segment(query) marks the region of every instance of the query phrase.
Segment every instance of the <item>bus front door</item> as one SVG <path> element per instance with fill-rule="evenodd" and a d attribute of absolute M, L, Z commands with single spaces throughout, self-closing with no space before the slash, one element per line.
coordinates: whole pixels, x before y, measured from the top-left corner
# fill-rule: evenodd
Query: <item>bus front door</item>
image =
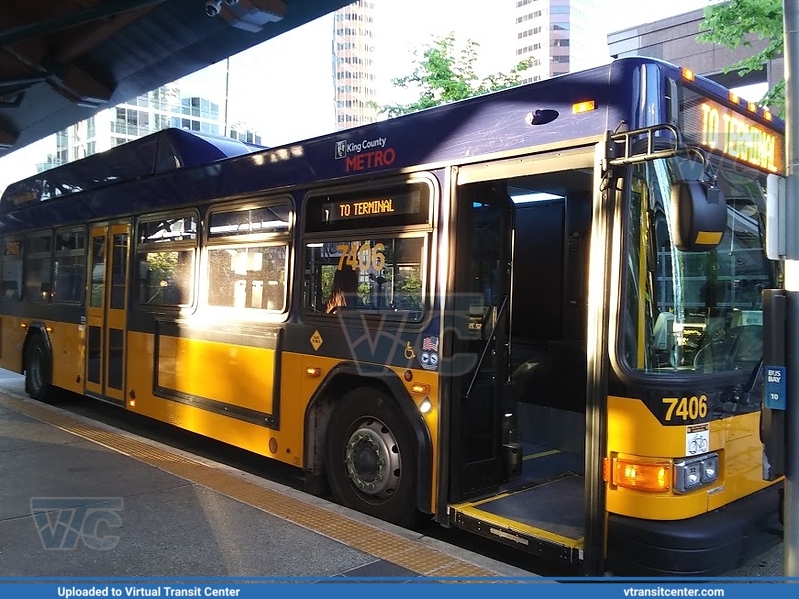
<path fill-rule="evenodd" d="M 453 355 L 444 354 L 442 362 L 442 396 L 452 404 L 444 447 L 450 450 L 446 523 L 572 568 L 600 570 L 604 541 L 605 503 L 601 491 L 604 452 L 599 442 L 604 434 L 600 418 L 605 412 L 606 382 L 588 370 L 588 339 L 600 338 L 607 327 L 598 319 L 588 322 L 588 267 L 591 244 L 606 251 L 611 245 L 594 232 L 593 215 L 598 212 L 597 176 L 603 158 L 602 147 L 589 146 L 458 167 L 455 180 L 456 203 L 449 222 L 455 239 L 454 272 L 448 281 L 454 297 L 445 299 L 445 351 L 452 346 Z M 601 294 L 608 276 L 592 280 Z M 473 359 L 468 368 L 453 368 L 459 365 L 465 357 Z M 590 397 L 598 409 L 587 409 Z M 599 264 L 611 263 L 603 254 Z"/>
<path fill-rule="evenodd" d="M 126 320 L 128 296 L 128 269 L 130 230 L 130 224 L 117 224 L 91 228 L 89 300 L 87 304 L 86 361 L 85 386 L 86 394 L 124 405 L 126 338 Z"/>

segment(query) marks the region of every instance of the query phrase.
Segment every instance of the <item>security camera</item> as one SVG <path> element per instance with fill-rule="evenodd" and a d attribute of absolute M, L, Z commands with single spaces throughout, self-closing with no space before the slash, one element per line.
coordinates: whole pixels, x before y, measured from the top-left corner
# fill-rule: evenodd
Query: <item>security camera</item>
<path fill-rule="evenodd" d="M 205 10 L 208 17 L 214 17 L 218 16 L 221 10 L 222 0 L 207 0 L 205 3 Z"/>

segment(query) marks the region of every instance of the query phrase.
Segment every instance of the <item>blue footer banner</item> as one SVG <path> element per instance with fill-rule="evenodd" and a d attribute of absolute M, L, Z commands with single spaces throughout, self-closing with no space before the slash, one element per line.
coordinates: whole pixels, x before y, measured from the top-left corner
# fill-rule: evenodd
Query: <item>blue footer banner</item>
<path fill-rule="evenodd" d="M 310 578 L 184 579 L 174 580 L 130 579 L 63 580 L 24 578 L 0 578 L 0 596 L 30 599 L 76 599 L 86 597 L 220 597 L 261 598 L 268 595 L 270 599 L 317 599 L 321 597 L 351 597 L 354 590 L 350 585 L 369 584 L 368 593 L 379 593 L 381 599 L 405 599 L 412 592 L 415 599 L 439 598 L 445 584 L 457 584 L 458 599 L 485 599 L 487 592 L 493 595 L 483 584 L 536 584 L 536 597 L 568 598 L 573 597 L 610 598 L 617 599 L 646 597 L 749 598 L 753 593 L 767 592 L 770 599 L 796 597 L 799 578 L 759 578 L 684 580 L 599 579 L 507 578 L 413 578 L 403 579 L 338 577 L 317 579 Z M 765 585 L 769 588 L 758 591 L 757 587 Z"/>

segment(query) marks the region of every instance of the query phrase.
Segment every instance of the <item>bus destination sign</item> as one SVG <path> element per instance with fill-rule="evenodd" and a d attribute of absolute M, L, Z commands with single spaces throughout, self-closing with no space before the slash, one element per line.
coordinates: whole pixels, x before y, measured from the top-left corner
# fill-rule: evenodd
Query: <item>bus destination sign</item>
<path fill-rule="evenodd" d="M 362 192 L 354 191 L 328 195 L 311 199 L 307 213 L 306 230 L 319 232 L 358 229 L 366 227 L 400 227 L 427 224 L 430 218 L 429 209 L 430 204 L 429 199 L 430 193 L 429 184 L 419 181 L 387 186 Z"/>
<path fill-rule="evenodd" d="M 731 158 L 770 172 L 782 172 L 785 166 L 784 149 L 784 137 L 752 119 L 740 114 L 717 102 L 699 96 L 695 96 L 685 104 L 682 111 L 683 123 L 683 130 L 687 137 L 707 149 L 718 151 Z"/>
<path fill-rule="evenodd" d="M 377 217 L 395 215 L 406 215 L 415 213 L 419 211 L 418 199 L 415 203 L 411 197 L 404 196 L 398 197 L 386 197 L 373 199 L 351 200 L 338 200 L 326 203 L 323 206 L 326 221 L 331 222 L 369 217 Z"/>
<path fill-rule="evenodd" d="M 373 216 L 396 213 L 393 197 L 392 198 L 376 199 L 370 200 L 349 202 L 345 201 L 330 205 L 329 220 L 349 218 L 355 218 L 363 216 Z"/>

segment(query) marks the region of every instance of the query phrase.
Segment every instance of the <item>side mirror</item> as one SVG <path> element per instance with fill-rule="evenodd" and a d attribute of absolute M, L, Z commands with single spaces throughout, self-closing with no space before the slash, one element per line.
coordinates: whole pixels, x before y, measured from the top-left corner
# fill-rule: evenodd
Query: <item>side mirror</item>
<path fill-rule="evenodd" d="M 680 250 L 690 252 L 708 251 L 714 249 L 721 241 L 727 226 L 727 208 L 725 198 L 721 190 L 707 182 L 697 181 L 679 181 L 671 187 L 671 213 L 674 220 L 672 227 L 674 234 L 673 244 Z"/>

